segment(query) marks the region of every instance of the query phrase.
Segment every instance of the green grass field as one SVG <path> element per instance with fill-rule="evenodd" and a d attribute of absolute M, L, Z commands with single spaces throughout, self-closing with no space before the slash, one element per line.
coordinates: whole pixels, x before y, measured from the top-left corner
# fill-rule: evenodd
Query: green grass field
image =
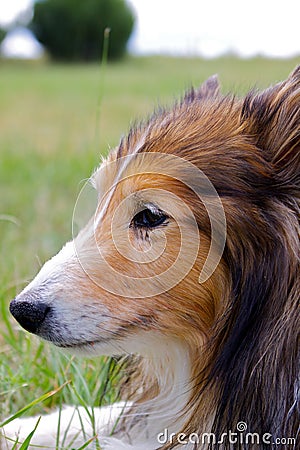
<path fill-rule="evenodd" d="M 264 59 L 240 60 L 230 57 L 213 60 L 149 57 L 130 59 L 101 68 L 97 65 L 82 66 L 8 62 L 0 61 L 0 95 L 1 117 L 0 152 L 0 218 L 1 248 L 0 271 L 1 276 L 0 291 L 1 310 L 0 325 L 0 420 L 24 407 L 43 394 L 62 385 L 67 379 L 72 381 L 58 393 L 32 408 L 30 414 L 47 410 L 60 402 L 99 403 L 113 400 L 114 390 L 103 393 L 104 385 L 108 370 L 115 371 L 100 360 L 71 360 L 21 330 L 9 316 L 8 303 L 34 275 L 42 262 L 58 251 L 63 243 L 71 237 L 71 221 L 73 208 L 83 180 L 87 178 L 109 148 L 117 145 L 120 136 L 126 133 L 133 119 L 145 117 L 159 104 L 169 104 L 193 84 L 197 86 L 210 75 L 218 72 L 224 92 L 233 91 L 241 95 L 254 85 L 260 88 L 285 78 L 299 62 L 299 58 L 291 60 L 268 60 Z M 112 387 L 115 378 L 109 372 Z"/>

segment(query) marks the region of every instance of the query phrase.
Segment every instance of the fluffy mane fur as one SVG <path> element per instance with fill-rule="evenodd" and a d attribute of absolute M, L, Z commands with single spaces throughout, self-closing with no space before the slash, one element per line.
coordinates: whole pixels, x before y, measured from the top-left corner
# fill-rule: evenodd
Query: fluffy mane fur
<path fill-rule="evenodd" d="M 273 437 L 298 436 L 299 416 L 299 331 L 300 327 L 299 312 L 300 278 L 299 266 L 300 252 L 299 238 L 300 196 L 300 72 L 298 68 L 287 80 L 261 93 L 251 91 L 244 100 L 219 95 L 215 78 L 210 79 L 197 91 L 193 90 L 171 111 L 160 111 L 146 124 L 147 134 L 139 151 L 171 152 L 185 158 L 202 169 L 215 186 L 224 206 L 227 222 L 227 240 L 223 258 L 225 278 L 218 280 L 218 288 L 222 286 L 221 292 L 215 293 L 216 301 L 226 306 L 216 321 L 214 301 L 206 307 L 214 310 L 205 312 L 212 320 L 205 324 L 207 341 L 203 344 L 203 314 L 188 315 L 187 309 L 182 310 L 181 325 L 191 331 L 187 348 L 192 367 L 190 381 L 190 397 L 182 412 L 188 419 L 179 430 L 188 435 L 197 431 L 200 437 L 204 430 L 213 431 L 219 437 L 230 430 L 236 430 L 237 422 L 246 421 L 248 429 L 262 435 L 268 431 Z M 157 372 L 142 359 L 136 370 L 139 380 L 137 386 L 145 385 L 145 391 L 136 400 L 141 406 L 150 393 L 163 391 L 153 374 Z M 133 130 L 119 148 L 118 155 L 123 155 L 135 147 L 145 129 L 145 125 Z M 226 443 L 213 443 L 213 448 L 227 448 Z M 236 443 L 234 448 L 249 448 L 244 444 Z M 199 229 L 204 228 L 200 215 Z M 210 300 L 217 288 L 213 285 Z M 174 443 L 161 448 L 174 448 Z M 195 205 L 195 216 L 200 208 Z M 189 297 L 184 305 L 191 303 Z"/>
<path fill-rule="evenodd" d="M 116 337 L 115 348 L 107 353 L 128 353 L 121 397 L 129 402 L 124 416 L 103 448 L 162 450 L 180 447 L 177 437 L 161 445 L 154 439 L 166 428 L 177 435 L 214 433 L 216 440 L 204 443 L 181 445 L 187 449 L 264 449 L 270 446 L 263 442 L 230 442 L 224 438 L 224 433 L 237 432 L 237 424 L 244 422 L 248 431 L 262 436 L 268 432 L 272 437 L 273 449 L 287 448 L 280 438 L 294 438 L 289 447 L 297 449 L 299 420 L 299 375 L 300 215 L 300 67 L 287 80 L 261 92 L 252 91 L 243 99 L 221 95 L 216 77 L 209 78 L 198 90 L 192 90 L 170 110 L 159 110 L 146 122 L 133 128 L 106 160 L 108 178 L 96 171 L 91 180 L 98 191 L 114 184 L 124 158 L 132 157 L 124 170 L 137 173 L 137 164 L 142 166 L 134 181 L 134 189 L 167 188 L 184 200 L 194 215 L 201 241 L 196 260 L 184 279 L 159 295 L 129 299 L 112 293 L 105 297 L 106 316 L 114 319 L 113 325 L 108 321 L 106 325 Z M 212 234 L 210 220 L 203 204 L 190 187 L 182 183 L 182 175 L 176 181 L 168 175 L 154 177 L 142 163 L 137 163 L 136 157 L 147 153 L 177 156 L 199 168 L 214 186 L 225 211 L 227 235 L 222 257 L 213 274 L 204 283 L 199 283 L 199 275 L 209 251 Z M 99 219 L 102 231 L 95 230 L 98 245 L 108 245 L 109 235 L 105 223 L 112 223 L 110 211 L 131 188 L 127 183 L 122 191 L 116 188 L 107 201 Z M 94 305 L 102 301 L 102 291 L 93 290 L 73 262 L 67 268 L 73 271 L 68 280 L 89 298 L 95 298 Z M 147 274 L 147 268 L 137 263 L 127 263 L 125 257 L 108 251 L 108 260 L 119 270 L 130 276 L 140 270 Z M 63 333 L 46 333 L 41 326 L 36 333 L 62 347 L 70 346 L 84 337 L 73 336 L 67 339 Z M 14 302 L 20 302 L 33 292 L 36 299 L 39 282 L 45 287 L 54 269 L 48 267 Z M 86 252 L 88 239 L 86 230 L 75 239 L 91 272 L 98 277 L 99 267 L 90 262 L 92 251 Z M 52 266 L 66 260 L 66 249 L 53 259 Z M 177 238 L 176 230 L 166 228 L 175 244 Z M 101 353 L 92 342 L 87 352 Z M 192 226 L 187 232 L 192 246 L 194 230 Z M 166 257 L 169 262 L 174 260 L 171 247 Z M 114 163 L 115 173 L 109 173 L 109 163 Z M 153 239 L 145 234 L 144 243 Z M 72 306 L 74 317 L 78 306 Z M 59 292 L 67 290 L 65 284 Z"/>

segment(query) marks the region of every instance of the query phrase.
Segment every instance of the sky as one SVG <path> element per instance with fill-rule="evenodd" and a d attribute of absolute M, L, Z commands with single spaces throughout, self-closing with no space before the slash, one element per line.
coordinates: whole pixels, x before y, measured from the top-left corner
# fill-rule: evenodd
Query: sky
<path fill-rule="evenodd" d="M 135 30 L 130 42 L 129 48 L 131 52 L 139 54 L 158 53 L 163 53 L 188 56 L 199 55 L 210 58 L 229 52 L 245 57 L 260 55 L 274 57 L 288 57 L 300 54 L 300 30 L 299 26 L 300 8 L 300 0 L 253 0 L 249 1 L 237 0 L 128 0 L 134 11 L 137 19 Z M 32 4 L 34 0 L 0 0 L 0 25 L 7 25 L 22 11 Z M 21 52 L 22 48 L 27 46 L 27 52 L 34 51 L 38 55 L 41 49 L 28 38 L 19 34 L 8 44 L 8 49 Z"/>

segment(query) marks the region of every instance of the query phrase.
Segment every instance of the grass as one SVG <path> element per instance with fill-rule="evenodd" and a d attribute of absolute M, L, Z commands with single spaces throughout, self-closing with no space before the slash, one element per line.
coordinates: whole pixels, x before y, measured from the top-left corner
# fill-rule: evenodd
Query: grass
<path fill-rule="evenodd" d="M 64 402 L 94 404 L 114 401 L 115 369 L 104 360 L 73 360 L 61 354 L 20 329 L 8 314 L 8 303 L 34 275 L 42 262 L 58 251 L 63 243 L 71 237 L 71 221 L 73 208 L 83 179 L 87 178 L 100 159 L 100 155 L 118 143 L 119 137 L 127 131 L 130 123 L 136 118 L 149 114 L 156 105 L 170 103 L 192 84 L 196 86 L 211 74 L 218 73 L 225 92 L 232 90 L 242 94 L 252 86 L 263 87 L 286 77 L 300 60 L 269 60 L 258 58 L 250 60 L 239 60 L 230 56 L 214 60 L 165 58 L 167 57 L 130 58 L 120 63 L 108 65 L 104 75 L 98 65 L 59 65 L 0 62 L 0 103 L 2 108 L 0 146 L 0 189 L 1 195 L 0 218 L 1 248 L 0 271 L 1 276 L 0 291 L 1 312 L 0 327 L 0 420 L 24 408 L 31 414 L 46 411 Z M 45 398 L 41 396 L 54 389 L 58 392 Z M 40 396 L 45 402 L 35 402 Z M 63 389 L 58 389 L 69 381 Z"/>

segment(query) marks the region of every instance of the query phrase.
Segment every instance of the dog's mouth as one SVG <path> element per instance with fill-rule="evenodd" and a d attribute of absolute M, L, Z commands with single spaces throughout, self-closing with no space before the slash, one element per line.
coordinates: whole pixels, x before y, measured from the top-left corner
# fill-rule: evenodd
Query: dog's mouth
<path fill-rule="evenodd" d="M 59 341 L 59 342 L 47 339 L 49 341 L 56 346 L 63 349 L 80 349 L 89 348 L 93 349 L 96 345 L 102 345 L 107 343 L 111 340 L 109 339 L 99 339 L 91 341 L 85 341 L 69 343 Z"/>
<path fill-rule="evenodd" d="M 116 331 L 106 335 L 102 336 L 97 336 L 93 339 L 85 339 L 82 335 L 81 339 L 73 336 L 62 333 L 55 334 L 44 330 L 39 332 L 38 335 L 43 339 L 61 349 L 64 350 L 76 353 L 92 353 L 104 351 L 104 352 L 109 348 L 115 348 L 119 350 L 122 341 L 126 337 L 127 333 L 122 330 L 123 332 Z"/>
<path fill-rule="evenodd" d="M 70 354 L 81 356 L 85 356 L 92 355 L 96 356 L 113 353 L 117 354 L 121 353 L 117 344 L 112 342 L 111 343 L 112 339 L 106 338 L 108 339 L 103 338 L 94 340 L 70 341 L 66 339 L 59 339 L 48 336 L 48 338 L 40 336 L 44 340 L 55 346 L 63 352 Z M 117 350 L 112 350 L 115 348 Z"/>

